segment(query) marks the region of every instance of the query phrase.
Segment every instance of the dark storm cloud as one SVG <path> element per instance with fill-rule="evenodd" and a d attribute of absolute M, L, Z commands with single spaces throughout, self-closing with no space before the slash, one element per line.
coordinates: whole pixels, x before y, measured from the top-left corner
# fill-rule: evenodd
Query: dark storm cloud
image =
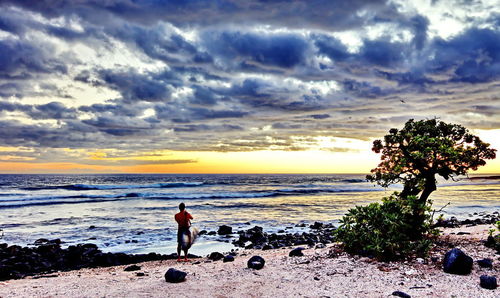
<path fill-rule="evenodd" d="M 11 4 L 41 13 L 47 17 L 52 18 L 73 13 L 84 16 L 95 22 L 103 22 L 112 15 L 134 22 L 145 24 L 150 24 L 161 20 L 170 22 L 178 26 L 193 25 L 209 25 L 229 23 L 265 23 L 294 28 L 311 27 L 315 28 L 343 30 L 353 27 L 364 21 L 364 17 L 355 13 L 364 10 L 385 19 L 394 19 L 399 15 L 393 6 L 388 6 L 384 0 L 367 1 L 363 0 L 344 1 L 340 0 L 334 1 L 310 0 L 278 1 L 219 0 L 215 1 L 194 0 L 176 1 L 168 1 L 146 0 L 140 2 L 127 0 L 120 1 L 80 0 L 67 1 L 35 0 L 28 1 L 20 0 L 4 0 L 4 4 Z"/>
<path fill-rule="evenodd" d="M 434 71 L 437 72 L 453 69 L 454 71 L 453 81 L 473 83 L 488 82 L 499 78 L 500 74 L 500 32 L 487 29 L 479 29 L 473 28 L 466 31 L 462 34 L 448 41 L 437 39 L 433 42 L 433 48 L 434 58 L 429 60 L 429 68 Z"/>
<path fill-rule="evenodd" d="M 35 73 L 43 73 L 47 74 L 52 73 L 67 73 L 67 68 L 65 64 L 57 59 L 50 56 L 50 48 L 37 47 L 27 42 L 13 39 L 0 39 L 0 79 L 25 79 L 32 78 Z"/>
<path fill-rule="evenodd" d="M 22 112 L 28 115 L 33 119 L 54 119 L 58 120 L 65 119 L 72 119 L 76 118 L 76 109 L 68 108 L 60 102 L 51 102 L 47 104 L 37 105 L 28 105 L 16 103 L 4 102 L 0 102 L 0 112 L 6 111 L 9 112 Z"/>
<path fill-rule="evenodd" d="M 495 127 L 498 110 L 498 81 L 500 74 L 500 34 L 498 28 L 498 15 L 490 15 L 487 26 L 472 20 L 466 30 L 443 39 L 435 35 L 431 18 L 411 12 L 399 13 L 395 4 L 382 1 L 251 1 L 241 0 L 191 1 L 123 0 L 25 1 L 8 0 L 0 2 L 0 122 L 0 145 L 65 148 L 149 148 L 189 150 L 196 144 L 196 150 L 239 151 L 268 149 L 299 150 L 306 148 L 293 141 L 292 136 L 339 136 L 366 140 L 411 117 L 454 116 L 473 127 Z M 352 34 L 357 46 L 350 45 L 336 33 Z M 370 36 L 365 29 L 381 25 L 382 34 Z M 85 96 L 102 95 L 102 102 Z M 340 152 L 346 148 L 332 148 Z"/>
<path fill-rule="evenodd" d="M 120 92 L 125 100 L 164 101 L 169 99 L 171 95 L 171 90 L 166 82 L 161 78 L 153 77 L 148 74 L 144 75 L 136 73 L 133 69 L 126 72 L 115 72 L 107 70 L 100 70 L 98 74 L 105 85 Z"/>
<path fill-rule="evenodd" d="M 206 33 L 203 37 L 211 53 L 231 63 L 237 63 L 241 66 L 256 64 L 256 65 L 271 66 L 282 68 L 291 68 L 304 62 L 306 52 L 308 45 L 305 40 L 295 35 L 289 34 L 277 34 L 269 35 L 235 32 L 228 32 L 226 31 L 221 33 L 215 32 Z"/>

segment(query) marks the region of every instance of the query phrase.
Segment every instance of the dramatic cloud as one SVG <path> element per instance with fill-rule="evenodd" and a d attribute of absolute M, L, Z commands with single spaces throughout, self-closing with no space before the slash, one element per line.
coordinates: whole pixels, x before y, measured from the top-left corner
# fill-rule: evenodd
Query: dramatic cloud
<path fill-rule="evenodd" d="M 309 150 L 338 138 L 366 141 L 411 118 L 439 118 L 477 129 L 499 129 L 500 53 L 500 7 L 489 1 L 422 1 L 412 2 L 392 0 L 388 1 L 246 1 L 242 0 L 192 1 L 132 1 L 128 0 L 28 1 L 7 0 L 0 3 L 0 146 L 33 149 L 8 151 L 1 159 L 18 162 L 58 160 L 87 159 L 73 156 L 64 150 L 116 150 L 127 153 L 113 161 L 98 161 L 125 165 L 195 163 L 190 159 L 133 159 L 132 152 L 153 150 L 202 151 Z M 333 144 L 324 150 L 336 152 L 354 152 L 357 148 Z"/>

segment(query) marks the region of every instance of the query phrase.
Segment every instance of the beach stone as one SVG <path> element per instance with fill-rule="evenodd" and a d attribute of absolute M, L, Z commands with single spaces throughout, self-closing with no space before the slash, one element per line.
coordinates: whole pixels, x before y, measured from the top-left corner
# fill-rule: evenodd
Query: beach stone
<path fill-rule="evenodd" d="M 220 226 L 217 233 L 220 235 L 225 235 L 232 234 L 232 227 L 225 225 L 221 225 L 223 226 Z"/>
<path fill-rule="evenodd" d="M 123 270 L 126 271 L 136 271 L 141 270 L 141 267 L 137 265 L 131 265 L 127 267 Z"/>
<path fill-rule="evenodd" d="M 481 275 L 480 278 L 480 285 L 482 288 L 489 289 L 496 289 L 498 285 L 497 286 L 497 281 L 496 277 L 492 276 L 485 275 Z"/>
<path fill-rule="evenodd" d="M 302 252 L 305 248 L 302 247 L 298 247 L 294 249 L 289 252 L 289 257 L 304 256 L 303 252 Z"/>
<path fill-rule="evenodd" d="M 448 251 L 445 255 L 443 263 L 443 268 L 444 272 L 452 274 L 465 275 L 469 274 L 471 272 L 473 263 L 473 259 L 464 253 L 464 252 L 457 248 L 453 248 L 452 250 Z"/>
<path fill-rule="evenodd" d="M 143 272 L 138 272 L 137 271 L 136 276 L 141 277 L 141 276 L 145 276 L 145 273 Z"/>
<path fill-rule="evenodd" d="M 217 261 L 224 258 L 224 255 L 218 252 L 213 252 L 209 255 L 208 259 L 209 259 L 213 261 Z"/>
<path fill-rule="evenodd" d="M 230 255 L 226 255 L 223 259 L 224 264 L 226 262 L 233 262 L 235 260 L 234 256 Z"/>
<path fill-rule="evenodd" d="M 315 222 L 314 224 L 309 227 L 312 229 L 322 229 L 323 227 L 323 223 L 319 222 Z"/>
<path fill-rule="evenodd" d="M 258 256 L 253 256 L 248 260 L 247 265 L 248 268 L 259 270 L 263 268 L 265 264 L 265 261 L 262 257 Z"/>
<path fill-rule="evenodd" d="M 183 282 L 185 280 L 187 273 L 173 268 L 170 268 L 165 274 L 165 278 L 166 282 L 175 283 Z"/>
<path fill-rule="evenodd" d="M 483 260 L 478 260 L 477 263 L 480 267 L 485 268 L 492 268 L 493 266 L 493 261 L 490 259 L 481 259 Z"/>
<path fill-rule="evenodd" d="M 394 291 L 392 294 L 392 296 L 395 296 L 405 298 L 411 298 L 411 296 L 410 295 L 405 293 L 401 291 Z"/>

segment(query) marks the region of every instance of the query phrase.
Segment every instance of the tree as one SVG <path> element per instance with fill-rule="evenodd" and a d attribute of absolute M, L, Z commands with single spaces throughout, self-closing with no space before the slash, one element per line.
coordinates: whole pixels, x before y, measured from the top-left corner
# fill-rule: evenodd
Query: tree
<path fill-rule="evenodd" d="M 409 119 L 402 130 L 392 128 L 383 140 L 374 140 L 372 150 L 377 153 L 382 153 L 380 164 L 371 171 L 373 175 L 368 175 L 367 179 L 384 187 L 397 183 L 403 183 L 404 187 L 399 196 L 403 198 L 420 195 L 418 198 L 419 206 L 425 206 L 431 193 L 436 190 L 436 174 L 447 180 L 454 177 L 467 174 L 468 170 L 477 170 L 477 168 L 486 164 L 485 159 L 494 159 L 496 150 L 491 148 L 478 137 L 470 133 L 467 129 L 460 125 L 447 123 L 434 119 L 416 121 Z M 421 208 L 415 208 L 414 214 L 417 219 L 422 212 Z"/>
<path fill-rule="evenodd" d="M 435 119 L 416 121 L 410 119 L 401 130 L 392 128 L 383 140 L 374 141 L 372 151 L 382 154 L 380 163 L 366 178 L 384 187 L 397 183 L 404 183 L 403 190 L 383 199 L 381 203 L 376 202 L 365 206 L 357 206 L 349 210 L 340 221 L 340 225 L 335 232 L 337 239 L 343 243 L 346 250 L 355 253 L 372 255 L 385 260 L 402 258 L 426 253 L 430 247 L 432 235 L 437 231 L 432 227 L 430 194 L 436 189 L 436 175 L 441 176 L 447 180 L 456 176 L 464 175 L 468 172 L 486 164 L 485 160 L 495 158 L 495 149 L 489 148 L 489 144 L 482 142 L 479 137 L 473 135 L 463 126 L 443 122 Z"/>

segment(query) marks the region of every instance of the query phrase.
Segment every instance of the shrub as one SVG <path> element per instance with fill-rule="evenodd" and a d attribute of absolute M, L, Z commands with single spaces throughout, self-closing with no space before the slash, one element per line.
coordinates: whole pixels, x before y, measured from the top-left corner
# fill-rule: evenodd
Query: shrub
<path fill-rule="evenodd" d="M 372 203 L 366 206 L 357 206 L 349 210 L 347 214 L 341 219 L 339 228 L 335 232 L 337 239 L 344 243 L 345 250 L 351 253 L 365 255 L 371 255 L 381 260 L 389 260 L 400 259 L 412 254 L 423 255 L 430 249 L 431 242 L 428 236 L 437 233 L 431 226 L 430 203 L 421 203 L 416 196 L 409 196 L 402 199 L 397 192 L 392 195 L 384 198 L 381 203 Z M 423 214 L 417 220 L 414 215 L 414 210 L 423 210 Z"/>

